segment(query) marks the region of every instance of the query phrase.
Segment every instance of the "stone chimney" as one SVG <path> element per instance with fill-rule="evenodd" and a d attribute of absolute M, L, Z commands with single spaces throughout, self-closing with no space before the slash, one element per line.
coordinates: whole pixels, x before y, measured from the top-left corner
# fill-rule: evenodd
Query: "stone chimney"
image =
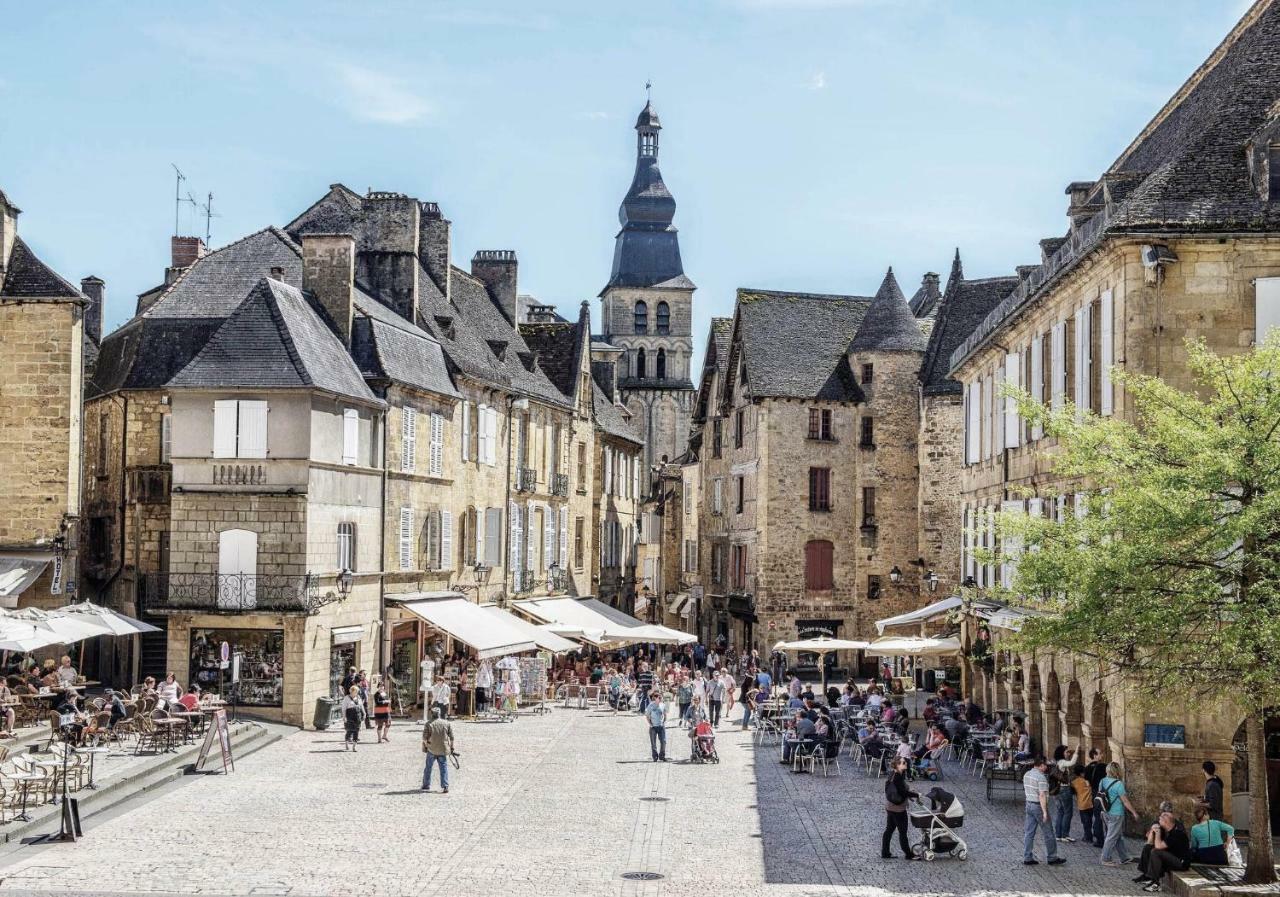
<path fill-rule="evenodd" d="M 1073 227 L 1090 218 L 1100 207 L 1096 205 L 1088 205 L 1086 201 L 1096 185 L 1096 181 L 1077 181 L 1069 184 L 1065 191 L 1069 199 L 1067 214 L 1072 223 Z"/>
<path fill-rule="evenodd" d="M 197 260 L 207 254 L 207 249 L 200 237 L 193 237 L 173 236 L 171 240 L 171 267 L 178 269 L 184 269 L 190 266 Z"/>
<path fill-rule="evenodd" d="M 81 284 L 81 292 L 89 299 L 89 303 L 84 310 L 84 327 L 86 335 L 96 344 L 101 343 L 101 328 L 105 297 L 105 281 L 95 276 L 89 276 L 82 279 Z"/>
<path fill-rule="evenodd" d="M 530 300 L 525 303 L 526 310 L 523 323 L 555 323 L 557 319 L 556 307 L 552 305 L 539 303 L 531 301 L 531 296 L 523 299 Z"/>
<path fill-rule="evenodd" d="M 360 251 L 356 261 L 356 272 L 362 284 L 368 284 L 374 294 L 404 319 L 416 323 L 424 316 L 419 308 L 419 278 L 422 267 L 419 257 L 421 202 L 404 194 L 370 189 L 362 204 L 364 220 L 358 235 Z"/>
<path fill-rule="evenodd" d="M 513 326 L 519 322 L 519 299 L 517 287 L 517 275 L 518 263 L 514 250 L 478 250 L 471 261 L 471 274 L 486 284 L 492 299 Z"/>
<path fill-rule="evenodd" d="M 325 310 L 338 338 L 346 346 L 350 348 L 353 313 L 353 301 L 356 254 L 354 237 L 349 234 L 303 234 L 301 239 L 303 270 L 302 284 L 305 291 L 310 292 Z"/>
<path fill-rule="evenodd" d="M 424 201 L 421 205 L 419 232 L 419 256 L 426 271 L 432 280 L 447 300 L 451 299 L 451 222 L 443 216 L 437 203 Z"/>

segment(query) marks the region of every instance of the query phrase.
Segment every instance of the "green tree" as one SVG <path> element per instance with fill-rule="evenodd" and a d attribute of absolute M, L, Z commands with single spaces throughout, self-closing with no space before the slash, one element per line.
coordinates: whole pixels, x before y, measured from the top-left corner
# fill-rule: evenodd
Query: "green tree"
<path fill-rule="evenodd" d="M 1009 392 L 1022 413 L 1057 438 L 1053 469 L 1087 497 L 1087 514 L 1061 514 L 1062 520 L 1002 513 L 997 527 L 1021 546 L 1010 601 L 1047 612 L 1027 623 L 1017 637 L 1021 647 L 1058 649 L 1098 658 L 1127 682 L 1141 701 L 1234 704 L 1245 717 L 1250 775 L 1250 832 L 1246 882 L 1276 881 L 1271 841 L 1264 736 L 1266 716 L 1280 704 L 1280 338 L 1273 338 L 1251 352 L 1218 357 L 1199 343 L 1187 343 L 1187 362 L 1196 390 L 1184 393 L 1157 378 L 1115 372 L 1133 412 L 1129 419 L 1079 414 L 1071 404 L 1054 414 L 1023 393 Z"/>

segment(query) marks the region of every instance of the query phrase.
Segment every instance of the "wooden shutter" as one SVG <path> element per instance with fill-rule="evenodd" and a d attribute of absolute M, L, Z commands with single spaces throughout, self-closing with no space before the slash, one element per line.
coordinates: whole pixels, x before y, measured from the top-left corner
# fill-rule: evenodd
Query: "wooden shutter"
<path fill-rule="evenodd" d="M 1099 311 L 1100 317 L 1100 413 L 1105 416 L 1113 415 L 1114 401 L 1111 370 L 1114 364 L 1114 320 L 1113 295 L 1110 289 L 1101 294 Z"/>
<path fill-rule="evenodd" d="M 534 529 L 535 517 L 534 513 L 535 505 L 531 501 L 526 504 L 524 522 L 524 526 L 526 534 L 525 563 L 525 569 L 531 571 L 535 569 L 536 549 L 539 533 Z"/>
<path fill-rule="evenodd" d="M 416 467 L 416 409 L 408 406 L 403 406 L 402 413 L 401 472 L 413 472 Z"/>
<path fill-rule="evenodd" d="M 522 507 L 514 502 L 510 502 L 510 568 L 513 572 L 517 590 L 522 580 L 523 560 L 522 545 Z"/>
<path fill-rule="evenodd" d="M 559 564 L 562 569 L 569 566 L 568 550 L 569 512 L 567 508 L 561 508 L 559 511 Z"/>
<path fill-rule="evenodd" d="M 255 400 L 247 401 L 242 400 L 238 404 L 238 458 L 267 458 L 267 421 L 268 405 L 266 401 Z"/>
<path fill-rule="evenodd" d="M 1061 409 L 1064 402 L 1066 386 L 1065 327 L 1065 322 L 1057 322 L 1051 330 L 1051 410 L 1056 411 Z"/>
<path fill-rule="evenodd" d="M 452 570 L 454 566 L 453 559 L 453 523 L 452 512 L 443 509 L 440 513 L 440 546 L 439 569 L 444 570 Z"/>
<path fill-rule="evenodd" d="M 358 412 L 354 409 L 343 409 L 343 463 L 347 465 L 353 465 L 357 463 L 359 435 L 359 421 Z"/>
<path fill-rule="evenodd" d="M 414 534 L 413 509 L 409 507 L 401 507 L 400 512 L 398 538 L 399 569 L 403 571 L 414 569 L 413 556 Z"/>
<path fill-rule="evenodd" d="M 461 422 L 461 459 L 463 462 L 470 460 L 471 419 L 470 414 L 470 403 L 466 401 L 462 401 L 460 406 Z"/>
<path fill-rule="evenodd" d="M 486 445 L 486 452 L 484 460 L 489 466 L 495 466 L 497 462 L 497 410 L 491 407 L 485 407 L 483 420 Z"/>
<path fill-rule="evenodd" d="M 170 463 L 172 452 L 172 414 L 164 414 L 161 419 L 161 463 Z"/>
<path fill-rule="evenodd" d="M 1004 400 L 1004 444 L 1011 448 L 1019 446 L 1021 442 L 1021 420 L 1017 410 L 1016 400 L 1011 396 L 1006 396 Z M 1005 360 L 1004 383 L 1011 387 L 1021 387 L 1020 361 L 1022 357 L 1017 353 L 1008 353 Z"/>
<path fill-rule="evenodd" d="M 430 438 L 429 475 L 439 477 L 443 475 L 444 427 L 443 414 L 433 412 L 430 416 Z"/>
<path fill-rule="evenodd" d="M 544 549 L 543 558 L 544 568 L 549 568 L 555 557 L 555 528 L 556 514 L 555 510 L 547 505 L 544 509 Z"/>
<path fill-rule="evenodd" d="M 486 564 L 492 568 L 502 564 L 502 537 L 503 531 L 500 508 L 486 508 L 485 513 L 484 535 L 485 539 L 484 555 Z"/>
<path fill-rule="evenodd" d="M 234 400 L 219 400 L 214 402 L 214 433 L 213 458 L 236 458 L 237 440 L 237 409 L 238 403 Z"/>
<path fill-rule="evenodd" d="M 1090 306 L 1085 306 L 1076 310 L 1074 318 L 1074 399 L 1077 410 L 1082 411 L 1089 407 L 1089 386 L 1090 382 L 1089 369 L 1090 333 Z"/>
<path fill-rule="evenodd" d="M 1034 399 L 1039 403 L 1043 404 L 1044 400 L 1043 342 L 1042 334 L 1036 333 L 1033 338 L 1031 345 L 1030 369 L 1030 390 Z M 1031 434 L 1031 439 L 1040 439 L 1043 435 L 1043 427 L 1039 422 L 1032 425 Z"/>

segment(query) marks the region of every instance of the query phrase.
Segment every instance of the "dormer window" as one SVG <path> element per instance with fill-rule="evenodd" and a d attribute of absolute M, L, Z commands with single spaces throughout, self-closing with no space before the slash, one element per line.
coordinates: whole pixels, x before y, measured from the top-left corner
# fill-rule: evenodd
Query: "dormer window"
<path fill-rule="evenodd" d="M 498 340 L 487 340 L 488 344 L 498 360 L 505 360 L 505 355 L 508 344 L 506 341 Z"/>

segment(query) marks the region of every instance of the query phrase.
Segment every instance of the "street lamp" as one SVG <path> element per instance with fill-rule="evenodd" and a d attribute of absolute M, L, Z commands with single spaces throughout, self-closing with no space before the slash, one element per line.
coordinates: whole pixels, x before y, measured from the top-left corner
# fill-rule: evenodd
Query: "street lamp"
<path fill-rule="evenodd" d="M 353 584 L 354 577 L 352 570 L 344 568 L 339 574 L 337 578 L 337 585 L 339 593 L 344 599 L 350 594 Z"/>
<path fill-rule="evenodd" d="M 889 573 L 889 577 L 892 583 L 896 585 L 902 580 L 902 573 L 899 567 L 894 565 Z"/>
<path fill-rule="evenodd" d="M 925 578 L 929 591 L 934 592 L 936 591 L 939 583 L 939 578 L 935 570 L 930 569 L 926 574 Z"/>
<path fill-rule="evenodd" d="M 962 587 L 966 589 L 973 589 L 977 587 L 976 579 L 972 576 L 967 576 L 962 582 Z"/>
<path fill-rule="evenodd" d="M 648 621 L 651 623 L 655 622 L 655 607 L 651 599 L 651 590 L 646 582 L 640 589 L 640 596 L 646 600 Z"/>

